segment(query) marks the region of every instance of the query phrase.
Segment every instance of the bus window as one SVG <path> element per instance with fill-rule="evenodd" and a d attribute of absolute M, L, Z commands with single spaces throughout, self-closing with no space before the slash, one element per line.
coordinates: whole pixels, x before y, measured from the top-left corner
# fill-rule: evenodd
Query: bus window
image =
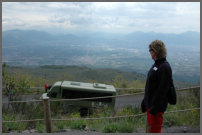
<path fill-rule="evenodd" d="M 62 90 L 62 98 L 69 99 L 84 98 L 100 97 L 107 96 L 112 96 L 112 94 L 104 93 L 98 93 L 92 92 L 82 91 L 66 90 Z M 107 98 L 93 99 L 89 99 L 88 101 L 103 102 L 111 103 L 112 102 L 112 98 L 110 97 L 111 98 Z"/>
<path fill-rule="evenodd" d="M 55 98 L 57 97 L 57 93 L 56 92 L 52 92 L 50 95 L 50 97 Z"/>

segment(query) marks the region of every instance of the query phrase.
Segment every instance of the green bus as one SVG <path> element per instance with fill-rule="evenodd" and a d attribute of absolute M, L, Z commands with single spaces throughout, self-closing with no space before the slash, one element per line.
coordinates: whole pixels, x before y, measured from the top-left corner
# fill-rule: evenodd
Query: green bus
<path fill-rule="evenodd" d="M 116 95 L 116 90 L 113 85 L 109 85 L 98 83 L 89 83 L 70 81 L 57 81 L 59 82 L 55 82 L 55 84 L 51 86 L 49 86 L 49 90 L 47 90 L 47 92 L 43 94 L 41 98 L 48 97 L 51 99 L 78 99 L 76 100 L 72 100 L 65 102 L 67 108 L 75 107 L 79 108 L 81 113 L 83 112 L 85 113 L 90 108 L 94 108 L 106 106 L 104 107 L 110 107 L 114 108 L 115 104 L 115 97 L 97 98 L 95 97 L 114 96 Z M 80 99 L 82 98 L 94 98 L 92 99 Z"/>

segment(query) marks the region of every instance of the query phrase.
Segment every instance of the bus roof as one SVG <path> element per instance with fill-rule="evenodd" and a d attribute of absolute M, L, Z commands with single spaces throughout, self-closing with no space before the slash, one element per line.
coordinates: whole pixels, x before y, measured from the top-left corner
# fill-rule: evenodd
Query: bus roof
<path fill-rule="evenodd" d="M 86 83 L 82 82 L 68 81 L 60 81 L 58 82 L 57 82 L 53 85 L 56 86 L 61 86 L 61 87 L 64 91 L 65 89 L 69 90 L 67 89 L 81 90 L 90 91 L 103 92 L 116 93 L 116 90 L 113 85 L 109 85 L 98 83 Z"/>

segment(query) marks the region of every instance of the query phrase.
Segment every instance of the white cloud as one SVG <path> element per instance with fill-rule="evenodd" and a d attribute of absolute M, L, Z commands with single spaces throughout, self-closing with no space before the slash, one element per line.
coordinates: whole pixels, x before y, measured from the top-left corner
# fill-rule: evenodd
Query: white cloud
<path fill-rule="evenodd" d="M 24 25 L 26 29 L 40 27 L 41 30 L 46 30 L 50 28 L 59 28 L 67 31 L 70 29 L 81 30 L 104 31 L 129 33 L 137 30 L 144 31 L 149 31 L 162 32 L 166 33 L 168 32 L 177 33 L 186 31 L 190 30 L 195 31 L 200 31 L 200 2 L 134 2 L 3 2 L 2 7 L 2 26 L 3 30 L 17 28 L 21 29 Z"/>
<path fill-rule="evenodd" d="M 200 8 L 200 4 L 198 2 L 198 4 L 191 2 L 193 3 L 189 2 L 186 2 L 188 3 L 177 3 L 176 8 L 176 14 L 179 15 L 200 15 L 200 10 L 199 12 Z"/>

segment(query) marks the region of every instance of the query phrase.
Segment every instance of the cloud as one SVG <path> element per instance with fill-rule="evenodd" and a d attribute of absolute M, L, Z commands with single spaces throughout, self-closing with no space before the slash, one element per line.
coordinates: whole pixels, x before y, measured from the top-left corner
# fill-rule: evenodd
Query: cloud
<path fill-rule="evenodd" d="M 40 29 L 45 30 L 52 28 L 59 28 L 68 31 L 69 29 L 74 30 L 106 31 L 115 32 L 129 33 L 138 30 L 148 32 L 146 31 L 151 31 L 169 33 L 167 32 L 177 33 L 186 31 L 190 30 L 195 31 L 200 31 L 200 2 L 2 2 L 2 26 L 3 30 L 17 28 L 21 29 L 23 25 L 26 29 L 40 27 Z"/>
<path fill-rule="evenodd" d="M 16 26 L 24 26 L 25 24 L 25 22 L 19 19 L 12 20 L 14 19 L 10 17 L 3 17 L 2 22 L 3 25 L 9 25 L 13 26 L 11 25 Z"/>

